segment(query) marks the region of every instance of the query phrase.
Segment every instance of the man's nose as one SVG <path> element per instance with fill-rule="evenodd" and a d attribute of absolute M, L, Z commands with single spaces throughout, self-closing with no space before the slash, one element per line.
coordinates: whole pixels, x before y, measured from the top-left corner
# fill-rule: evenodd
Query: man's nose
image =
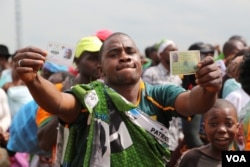
<path fill-rule="evenodd" d="M 127 62 L 131 61 L 131 57 L 124 51 L 122 51 L 120 57 L 120 61 L 123 62 Z"/>

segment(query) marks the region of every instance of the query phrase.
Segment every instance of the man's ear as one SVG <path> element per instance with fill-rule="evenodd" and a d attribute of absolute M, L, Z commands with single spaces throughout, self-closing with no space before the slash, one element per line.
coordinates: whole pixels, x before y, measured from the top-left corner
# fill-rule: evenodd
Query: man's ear
<path fill-rule="evenodd" d="M 76 66 L 75 70 L 78 72 L 79 72 L 79 67 L 78 69 L 79 62 L 79 58 L 74 57 L 73 63 L 74 62 Z"/>
<path fill-rule="evenodd" d="M 102 68 L 100 64 L 97 65 L 97 70 L 98 74 L 100 77 L 101 78 L 105 77 L 104 76 L 104 74 Z"/>
<path fill-rule="evenodd" d="M 79 62 L 79 58 L 74 57 L 73 63 L 74 62 L 77 66 Z"/>

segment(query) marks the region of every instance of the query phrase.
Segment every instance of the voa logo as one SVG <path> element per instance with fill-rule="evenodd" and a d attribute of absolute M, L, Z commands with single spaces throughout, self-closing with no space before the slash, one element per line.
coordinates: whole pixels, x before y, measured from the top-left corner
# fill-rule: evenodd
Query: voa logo
<path fill-rule="evenodd" d="M 246 159 L 244 155 L 226 155 L 227 162 L 247 162 Z"/>

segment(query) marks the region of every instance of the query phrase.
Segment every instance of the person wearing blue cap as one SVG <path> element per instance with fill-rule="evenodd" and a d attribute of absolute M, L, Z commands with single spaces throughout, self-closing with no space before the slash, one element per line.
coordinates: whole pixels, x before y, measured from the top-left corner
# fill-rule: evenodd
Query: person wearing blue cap
<path fill-rule="evenodd" d="M 45 62 L 43 66 L 41 71 L 41 75 L 46 79 L 47 79 L 54 73 L 61 71 L 68 71 L 68 68 L 66 66 L 60 65 L 50 62 Z"/>

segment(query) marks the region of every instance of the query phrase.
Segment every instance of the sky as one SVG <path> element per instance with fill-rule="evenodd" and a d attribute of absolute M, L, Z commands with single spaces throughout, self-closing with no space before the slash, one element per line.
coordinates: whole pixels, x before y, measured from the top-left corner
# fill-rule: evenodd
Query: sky
<path fill-rule="evenodd" d="M 18 49 L 28 46 L 35 46 L 43 49 L 47 48 L 48 42 L 52 41 L 73 46 L 83 37 L 93 35 L 97 30 L 104 29 L 108 29 L 114 32 L 124 32 L 133 38 L 142 54 L 144 54 L 144 49 L 149 46 L 163 39 L 169 39 L 174 41 L 181 51 L 187 50 L 190 45 L 195 42 L 203 42 L 222 46 L 231 35 L 242 35 L 250 44 L 250 22 L 248 21 L 250 14 L 249 8 L 250 4 L 250 0 L 152 0 L 90 0 L 92 1 L 79 0 L 0 0 L 0 44 L 6 44 L 12 54 Z"/>

